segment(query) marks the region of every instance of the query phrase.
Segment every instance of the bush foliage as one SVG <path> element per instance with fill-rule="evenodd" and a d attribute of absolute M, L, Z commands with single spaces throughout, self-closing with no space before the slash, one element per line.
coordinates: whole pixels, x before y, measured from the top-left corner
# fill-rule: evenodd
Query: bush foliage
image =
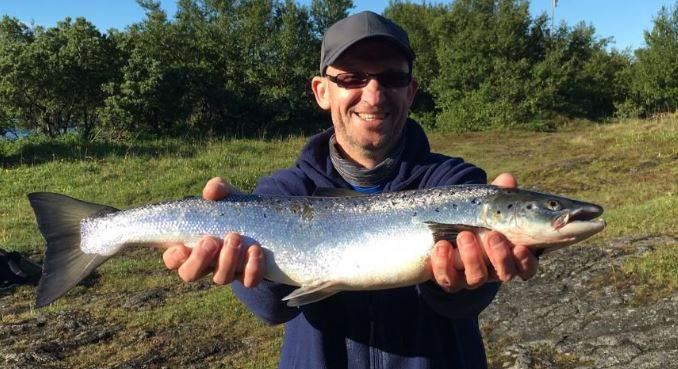
<path fill-rule="evenodd" d="M 316 73 L 322 33 L 334 22 L 346 16 L 354 3 L 349 0 L 313 0 L 308 8 L 289 0 L 179 0 L 177 13 L 170 19 L 156 0 L 136 0 L 146 13 L 145 19 L 121 31 L 113 29 L 104 34 L 85 18 L 65 19 L 52 28 L 29 27 L 6 15 L 0 22 L 0 131 L 11 126 L 36 130 L 55 137 L 73 128 L 86 140 L 100 134 L 110 136 L 210 134 L 246 136 L 314 131 L 329 124 L 314 102 L 308 82 Z M 521 126 L 547 130 L 566 116 L 599 120 L 613 115 L 638 116 L 677 110 L 678 98 L 678 6 L 659 10 L 653 29 L 645 33 L 646 46 L 634 52 L 609 50 L 610 39 L 596 37 L 594 26 L 583 24 L 550 28 L 547 15 L 530 16 L 526 0 L 459 0 L 447 5 L 417 4 L 391 0 L 384 13 L 407 29 L 417 56 L 414 71 L 420 87 L 413 109 L 413 116 L 429 127 L 445 131 L 477 130 Z"/>

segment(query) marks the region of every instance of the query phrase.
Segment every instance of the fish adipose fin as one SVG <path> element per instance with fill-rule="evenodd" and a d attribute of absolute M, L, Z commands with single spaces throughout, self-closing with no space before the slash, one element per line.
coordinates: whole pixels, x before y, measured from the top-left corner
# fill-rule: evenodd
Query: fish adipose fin
<path fill-rule="evenodd" d="M 39 283 L 36 303 L 37 307 L 45 306 L 61 296 L 90 274 L 94 269 L 110 257 L 94 254 L 86 254 L 80 250 L 80 224 L 81 220 L 88 217 L 99 216 L 119 210 L 108 206 L 81 201 L 61 194 L 42 192 L 28 194 L 28 198 L 34 210 L 38 226 L 47 243 L 42 270 L 42 275 Z"/>
<path fill-rule="evenodd" d="M 299 287 L 291 293 L 283 298 L 282 301 L 287 301 L 287 305 L 291 307 L 298 307 L 322 300 L 335 294 L 340 291 L 333 288 L 335 283 L 329 282 L 324 282 L 322 283 Z"/>
<path fill-rule="evenodd" d="M 361 196 L 359 197 L 370 196 L 368 195 L 354 190 L 342 188 L 333 188 L 319 187 L 313 192 L 312 196 L 317 197 L 356 197 Z"/>
<path fill-rule="evenodd" d="M 480 231 L 487 230 L 486 228 L 476 227 L 460 224 L 447 224 L 428 221 L 424 222 L 429 228 L 432 232 L 434 237 L 434 241 L 437 242 L 440 240 L 447 240 L 456 245 L 456 239 L 458 234 L 462 231 L 470 231 L 475 233 L 479 233 Z"/>

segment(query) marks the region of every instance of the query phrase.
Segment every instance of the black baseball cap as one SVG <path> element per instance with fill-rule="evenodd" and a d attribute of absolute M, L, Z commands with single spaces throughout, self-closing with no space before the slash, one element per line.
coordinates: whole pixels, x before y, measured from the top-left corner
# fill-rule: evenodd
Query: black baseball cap
<path fill-rule="evenodd" d="M 345 18 L 337 22 L 327 29 L 324 35 L 321 48 L 320 67 L 320 73 L 324 76 L 325 68 L 335 62 L 342 53 L 351 46 L 360 41 L 370 38 L 382 38 L 393 43 L 395 46 L 399 47 L 407 58 L 410 65 L 415 58 L 415 55 L 410 46 L 407 33 L 399 26 L 390 20 L 380 15 L 370 11 L 364 11 Z"/>

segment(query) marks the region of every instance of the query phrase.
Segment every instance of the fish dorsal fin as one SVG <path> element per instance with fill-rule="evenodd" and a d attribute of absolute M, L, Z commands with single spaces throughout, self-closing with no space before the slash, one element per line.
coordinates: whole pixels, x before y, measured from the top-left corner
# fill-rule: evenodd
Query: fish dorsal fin
<path fill-rule="evenodd" d="M 342 188 L 333 188 L 319 187 L 313 192 L 312 196 L 317 197 L 350 197 L 363 196 L 367 196 L 367 195 L 354 190 Z"/>
<path fill-rule="evenodd" d="M 462 231 L 469 231 L 477 233 L 481 231 L 486 230 L 486 228 L 469 226 L 470 225 L 458 224 L 447 224 L 434 222 L 430 221 L 426 221 L 425 223 L 429 228 L 432 232 L 434 237 L 434 241 L 436 242 L 440 240 L 447 240 L 456 245 L 456 239 L 458 234 Z"/>
<path fill-rule="evenodd" d="M 340 291 L 334 288 L 335 284 L 333 282 L 325 281 L 327 282 L 315 283 L 311 285 L 302 286 L 296 289 L 282 299 L 283 301 L 287 301 L 287 305 L 293 307 L 297 307 L 319 301 L 335 294 Z"/>

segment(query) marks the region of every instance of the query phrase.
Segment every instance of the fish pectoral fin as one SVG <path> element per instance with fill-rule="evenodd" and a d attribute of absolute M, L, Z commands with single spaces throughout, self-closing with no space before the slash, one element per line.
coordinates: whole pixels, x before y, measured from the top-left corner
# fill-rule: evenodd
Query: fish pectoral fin
<path fill-rule="evenodd" d="M 322 300 L 339 292 L 339 290 L 335 288 L 336 283 L 327 281 L 328 282 L 316 283 L 311 285 L 301 286 L 282 299 L 283 301 L 287 301 L 287 305 L 291 307 L 298 307 Z"/>
<path fill-rule="evenodd" d="M 342 188 L 335 188 L 317 187 L 311 196 L 316 197 L 356 197 L 369 196 L 354 190 Z"/>
<path fill-rule="evenodd" d="M 479 233 L 487 230 L 487 228 L 470 226 L 462 224 L 447 224 L 434 222 L 430 221 L 426 221 L 425 223 L 429 228 L 432 232 L 434 237 L 434 241 L 436 242 L 440 240 L 447 240 L 456 246 L 456 239 L 458 234 L 462 231 L 470 231 L 475 233 Z"/>

